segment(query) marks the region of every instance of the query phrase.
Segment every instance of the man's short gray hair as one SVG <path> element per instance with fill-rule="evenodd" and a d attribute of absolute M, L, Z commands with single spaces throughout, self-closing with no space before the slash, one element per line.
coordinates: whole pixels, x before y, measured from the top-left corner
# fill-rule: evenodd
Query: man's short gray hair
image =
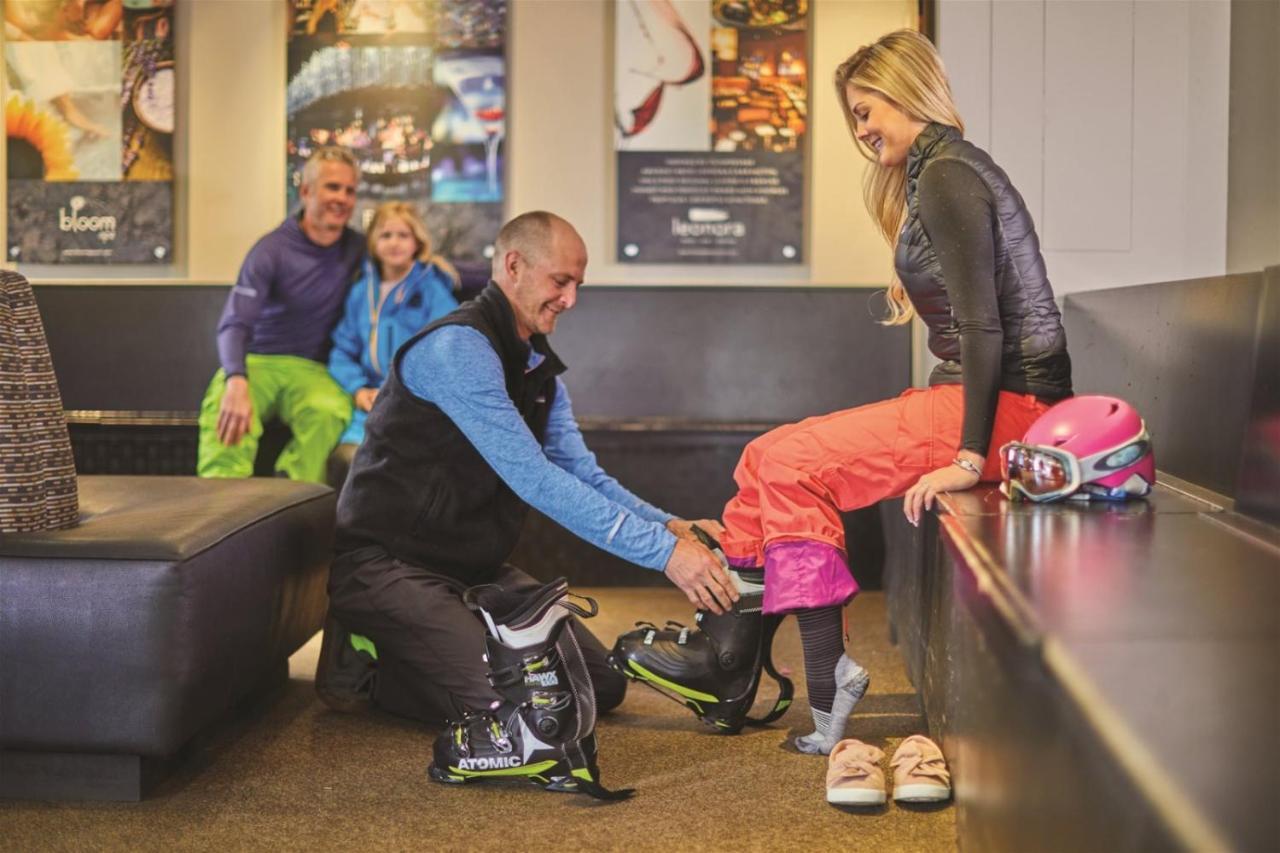
<path fill-rule="evenodd" d="M 349 149 L 339 146 L 326 146 L 318 149 L 308 158 L 302 171 L 302 184 L 314 188 L 323 164 L 330 162 L 342 163 L 350 167 L 358 182 L 361 175 L 361 171 L 355 156 Z"/>

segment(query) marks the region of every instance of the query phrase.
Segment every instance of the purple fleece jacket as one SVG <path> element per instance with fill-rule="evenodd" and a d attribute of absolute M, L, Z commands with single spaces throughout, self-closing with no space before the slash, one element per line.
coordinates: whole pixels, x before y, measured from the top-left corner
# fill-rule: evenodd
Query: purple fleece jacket
<path fill-rule="evenodd" d="M 245 375 L 245 353 L 293 355 L 325 363 L 330 349 L 330 335 L 339 318 L 347 291 L 358 273 L 364 253 L 364 236 L 348 227 L 333 245 L 321 248 L 303 233 L 298 217 L 290 216 L 278 227 L 261 238 L 246 256 L 218 324 L 217 345 L 220 362 L 227 375 Z"/>

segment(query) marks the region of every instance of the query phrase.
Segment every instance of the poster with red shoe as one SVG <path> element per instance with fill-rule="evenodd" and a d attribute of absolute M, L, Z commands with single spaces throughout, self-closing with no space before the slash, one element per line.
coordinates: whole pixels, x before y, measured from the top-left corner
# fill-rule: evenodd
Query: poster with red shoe
<path fill-rule="evenodd" d="M 615 139 L 618 211 L 617 260 L 635 263 L 803 263 L 804 197 L 808 108 L 809 0 L 617 0 L 615 23 Z"/>

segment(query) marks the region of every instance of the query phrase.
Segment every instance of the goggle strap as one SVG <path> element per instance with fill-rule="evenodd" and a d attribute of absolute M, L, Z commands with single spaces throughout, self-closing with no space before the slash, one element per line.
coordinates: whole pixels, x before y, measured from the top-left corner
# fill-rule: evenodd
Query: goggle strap
<path fill-rule="evenodd" d="M 1135 437 L 1112 448 L 1091 455 L 1079 460 L 1083 478 L 1088 480 L 1116 473 L 1116 469 L 1097 469 L 1097 464 L 1101 461 L 1132 446 L 1142 443 L 1147 444 L 1149 454 L 1150 437 L 1145 428 L 1145 423 L 1142 431 Z M 1146 454 L 1135 459 L 1124 467 L 1134 464 Z"/>

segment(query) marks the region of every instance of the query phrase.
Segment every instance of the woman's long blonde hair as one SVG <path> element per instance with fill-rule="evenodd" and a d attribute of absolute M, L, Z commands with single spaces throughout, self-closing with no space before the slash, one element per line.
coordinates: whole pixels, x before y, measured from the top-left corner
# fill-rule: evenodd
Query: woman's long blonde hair
<path fill-rule="evenodd" d="M 433 244 L 424 222 L 415 205 L 401 201 L 387 201 L 377 207 L 368 227 L 367 244 L 369 256 L 377 266 L 381 275 L 383 266 L 375 251 L 376 240 L 381 228 L 390 219 L 399 219 L 407 225 L 414 236 L 418 247 L 416 258 L 426 264 L 434 263 L 453 279 L 455 289 L 459 280 L 459 275 L 455 267 L 441 255 L 433 255 Z"/>
<path fill-rule="evenodd" d="M 964 124 L 956 109 L 942 62 L 933 44 L 916 30 L 903 29 L 889 33 L 872 44 L 860 48 L 837 68 L 834 79 L 837 96 L 856 146 L 873 165 L 865 173 L 863 192 L 866 205 L 886 241 L 894 247 L 905 218 L 906 196 L 906 162 L 890 168 L 879 166 L 876 152 L 857 138 L 855 120 L 848 101 L 847 89 L 851 86 L 874 91 L 892 102 L 912 119 L 951 126 L 963 132 Z M 915 316 L 915 311 L 901 282 L 895 274 L 887 291 L 889 315 L 882 321 L 887 325 L 905 324 Z"/>

